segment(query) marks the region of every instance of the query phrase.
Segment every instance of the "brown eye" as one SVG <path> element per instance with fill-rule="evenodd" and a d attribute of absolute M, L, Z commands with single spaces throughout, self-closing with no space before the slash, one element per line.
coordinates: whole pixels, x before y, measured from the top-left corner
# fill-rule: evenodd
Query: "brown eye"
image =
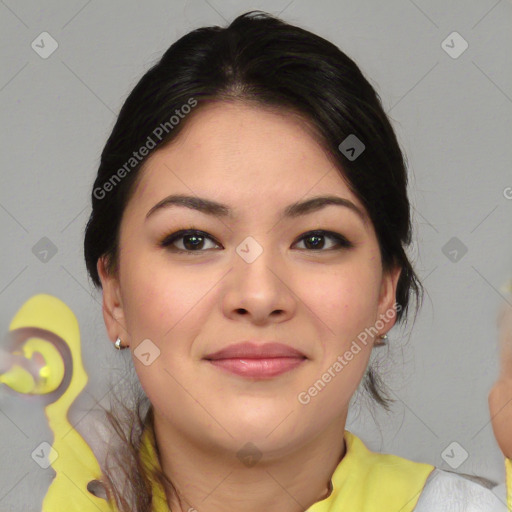
<path fill-rule="evenodd" d="M 328 239 L 334 240 L 334 244 L 327 248 L 327 250 L 334 250 L 344 248 L 349 248 L 353 247 L 353 244 L 340 234 L 335 233 L 322 230 L 317 230 L 306 233 L 300 237 L 299 242 L 304 241 L 305 248 L 314 251 L 322 252 L 322 249 L 325 249 L 325 240 Z"/>
<path fill-rule="evenodd" d="M 200 230 L 194 229 L 187 229 L 178 231 L 167 236 L 160 242 L 160 246 L 164 247 L 173 252 L 192 253 L 201 253 L 215 248 L 220 246 L 213 237 Z M 294 245 L 302 241 L 305 246 L 303 250 L 318 252 L 324 252 L 333 250 L 346 249 L 355 246 L 343 236 L 339 234 L 323 230 L 316 230 L 305 233 Z M 208 243 L 213 244 L 213 246 L 208 247 Z M 330 239 L 330 243 L 325 242 Z"/>
<path fill-rule="evenodd" d="M 197 230 L 189 229 L 187 230 L 181 230 L 165 237 L 160 244 L 160 246 L 165 247 L 172 251 L 181 252 L 202 252 L 211 248 L 204 248 L 207 240 L 214 242 L 214 245 L 218 245 L 213 238 L 204 232 Z M 176 243 L 181 244 L 181 247 L 177 246 Z"/>

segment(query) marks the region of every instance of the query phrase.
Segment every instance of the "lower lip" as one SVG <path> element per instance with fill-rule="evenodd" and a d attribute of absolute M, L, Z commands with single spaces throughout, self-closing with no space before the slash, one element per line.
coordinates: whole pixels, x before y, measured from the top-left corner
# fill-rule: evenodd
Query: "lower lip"
<path fill-rule="evenodd" d="M 231 373 L 250 378 L 265 378 L 277 376 L 295 368 L 305 361 L 305 358 L 287 357 L 278 357 L 274 358 L 261 359 L 239 358 L 233 358 L 213 360 L 208 361 L 215 366 Z"/>

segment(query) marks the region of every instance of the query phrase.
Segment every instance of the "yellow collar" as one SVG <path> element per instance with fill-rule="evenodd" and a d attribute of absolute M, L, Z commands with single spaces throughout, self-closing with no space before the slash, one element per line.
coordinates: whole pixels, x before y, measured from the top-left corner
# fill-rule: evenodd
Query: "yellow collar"
<path fill-rule="evenodd" d="M 358 437 L 346 429 L 344 435 L 346 446 L 346 452 L 333 474 L 331 480 L 333 490 L 328 497 L 313 504 L 306 512 L 335 512 L 341 510 L 356 510 L 360 512 L 379 512 L 383 510 L 396 510 L 402 512 L 412 512 L 423 489 L 426 479 L 435 467 L 429 464 L 414 462 L 394 455 L 371 452 Z M 149 470 L 151 467 L 160 469 L 153 430 L 147 427 L 142 438 L 141 453 Z M 153 498 L 153 512 L 169 512 L 164 489 L 158 482 L 152 480 Z"/>
<path fill-rule="evenodd" d="M 315 503 L 309 508 L 307 512 L 333 512 L 341 510 L 356 510 L 360 512 L 375 512 L 385 510 L 396 510 L 402 512 L 409 512 L 413 511 L 429 475 L 435 468 L 431 464 L 413 462 L 395 455 L 378 453 L 370 451 L 358 437 L 346 429 L 343 435 L 346 443 L 346 453 L 335 470 L 331 478 L 333 489 L 332 493 L 325 499 Z"/>
<path fill-rule="evenodd" d="M 161 468 L 156 450 L 156 443 L 153 428 L 145 426 L 141 441 L 141 458 L 148 472 L 154 469 L 160 471 Z M 152 512 L 169 512 L 170 509 L 167 503 L 167 500 L 164 489 L 158 481 L 151 479 L 153 500 L 152 507 Z"/>

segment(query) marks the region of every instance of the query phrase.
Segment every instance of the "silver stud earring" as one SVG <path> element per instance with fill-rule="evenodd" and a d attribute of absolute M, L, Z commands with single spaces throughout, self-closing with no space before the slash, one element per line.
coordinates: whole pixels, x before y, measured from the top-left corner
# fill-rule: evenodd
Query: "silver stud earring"
<path fill-rule="evenodd" d="M 121 339 L 118 337 L 114 345 L 117 350 L 121 350 L 122 348 L 126 348 L 121 346 Z"/>

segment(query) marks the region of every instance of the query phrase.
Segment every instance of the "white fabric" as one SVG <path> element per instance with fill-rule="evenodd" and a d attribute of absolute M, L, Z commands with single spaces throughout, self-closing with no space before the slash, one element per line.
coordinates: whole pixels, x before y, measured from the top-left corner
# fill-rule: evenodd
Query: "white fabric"
<path fill-rule="evenodd" d="M 460 475 L 436 468 L 429 476 L 413 512 L 507 512 L 506 501 L 503 486 L 498 486 L 492 490 L 487 488 L 483 485 Z"/>

